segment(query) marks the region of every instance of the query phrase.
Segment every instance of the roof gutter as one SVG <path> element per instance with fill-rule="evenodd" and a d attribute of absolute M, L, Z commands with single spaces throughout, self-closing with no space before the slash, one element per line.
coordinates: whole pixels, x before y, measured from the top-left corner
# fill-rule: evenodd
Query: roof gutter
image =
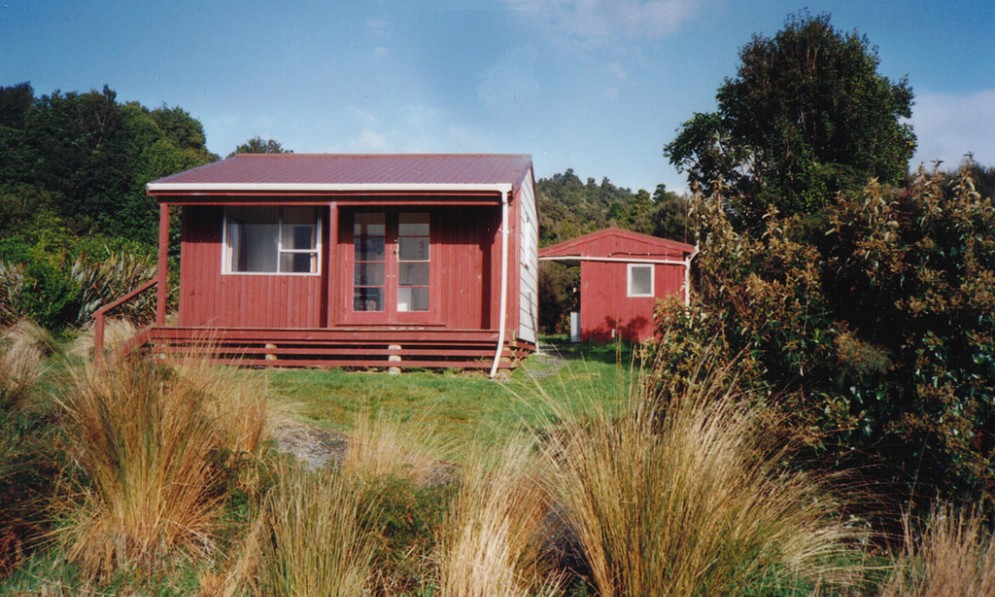
<path fill-rule="evenodd" d="M 509 212 L 509 196 L 512 190 L 510 185 L 506 185 L 501 195 L 501 237 L 502 241 L 501 264 L 501 274 L 499 320 L 499 329 L 496 350 L 489 376 L 493 378 L 496 376 L 504 346 L 506 333 L 508 292 Z"/>
<path fill-rule="evenodd" d="M 637 258 L 597 257 L 590 256 L 569 255 L 565 256 L 540 256 L 539 261 L 574 262 L 588 261 L 597 262 L 632 263 L 659 264 L 666 265 L 677 265 L 686 266 L 689 262 L 687 259 L 683 260 L 659 258 Z M 692 256 L 697 253 L 692 253 Z"/>
<path fill-rule="evenodd" d="M 506 183 L 278 183 L 272 182 L 254 183 L 161 183 L 152 182 L 146 185 L 149 194 L 181 193 L 186 194 L 228 192 L 282 193 L 293 192 L 326 192 L 330 193 L 371 192 L 434 192 L 499 193 L 503 194 L 512 186 Z"/>

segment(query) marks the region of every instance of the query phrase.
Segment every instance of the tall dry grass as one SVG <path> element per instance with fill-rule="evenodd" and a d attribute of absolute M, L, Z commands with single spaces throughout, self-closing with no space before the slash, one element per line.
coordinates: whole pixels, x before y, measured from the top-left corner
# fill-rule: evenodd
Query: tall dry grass
<path fill-rule="evenodd" d="M 582 416 L 559 412 L 562 423 L 545 450 L 553 471 L 548 482 L 563 506 L 567 523 L 572 527 L 590 571 L 591 581 L 600 595 L 728 595 L 764 578 L 785 573 L 816 583 L 842 575 L 836 564 L 849 532 L 837 521 L 836 504 L 816 479 L 785 466 L 791 455 L 789 447 L 772 442 L 765 433 L 763 408 L 737 394 L 731 368 L 715 367 L 698 375 L 681 396 L 660 397 L 648 393 L 649 384 L 634 384 L 621 416 L 609 413 L 604 400 L 592 400 Z"/>
<path fill-rule="evenodd" d="M 264 393 L 204 364 L 190 364 L 171 369 L 147 360 L 131 359 L 103 368 L 83 365 L 71 368 L 61 403 L 64 410 L 70 460 L 74 465 L 66 491 L 61 492 L 54 505 L 61 522 L 57 535 L 69 560 L 78 563 L 86 576 L 102 578 L 118 570 L 133 568 L 140 573 L 149 573 L 169 564 L 177 557 L 195 560 L 213 553 L 228 482 L 238 473 L 239 461 L 235 456 L 258 451 L 265 422 Z"/>
<path fill-rule="evenodd" d="M 30 320 L 20 320 L 5 330 L 0 335 L 0 404 L 6 408 L 16 409 L 22 406 L 30 390 L 38 381 L 46 368 L 46 357 L 55 351 L 55 343 L 48 332 Z"/>
<path fill-rule="evenodd" d="M 115 317 L 106 320 L 104 334 L 104 346 L 106 350 L 113 351 L 135 336 L 139 332 L 133 321 L 120 317 Z M 94 349 L 94 323 L 90 322 L 73 341 L 67 351 L 68 355 L 79 358 L 92 358 Z"/>
<path fill-rule="evenodd" d="M 362 408 L 355 418 L 352 431 L 349 437 L 341 468 L 344 474 L 367 479 L 390 476 L 407 479 L 416 484 L 421 484 L 433 476 L 440 466 L 439 454 L 444 451 L 429 427 L 408 422 L 404 423 L 397 418 L 381 413 L 373 414 Z"/>
<path fill-rule="evenodd" d="M 278 596 L 321 595 L 349 597 L 364 594 L 372 578 L 376 545 L 372 534 L 360 521 L 364 502 L 362 488 L 333 468 L 311 471 L 299 464 L 282 464 L 278 470 L 279 481 L 267 498 L 262 531 L 260 535 L 257 581 L 259 594 Z"/>
<path fill-rule="evenodd" d="M 26 282 L 23 265 L 4 261 L 0 261 L 0 326 L 13 325 L 23 314 L 21 306 L 21 296 L 24 290 Z"/>
<path fill-rule="evenodd" d="M 905 530 L 905 550 L 899 558 L 894 572 L 885 584 L 881 593 L 882 597 L 943 597 L 955 595 L 986 596 L 995 595 L 995 533 L 981 513 L 970 509 L 960 510 L 949 504 L 941 504 L 934 507 L 925 529 L 917 541 L 907 519 Z"/>
<path fill-rule="evenodd" d="M 442 595 L 452 597 L 482 597 L 492 595 L 519 596 L 553 594 L 558 590 L 558 577 L 541 565 L 541 550 L 549 508 L 548 494 L 542 482 L 542 463 L 533 451 L 534 443 L 523 438 L 512 439 L 500 452 L 489 455 L 478 453 L 463 470 L 458 493 L 448 512 L 441 534 L 436 558 L 439 572 L 439 588 Z"/>

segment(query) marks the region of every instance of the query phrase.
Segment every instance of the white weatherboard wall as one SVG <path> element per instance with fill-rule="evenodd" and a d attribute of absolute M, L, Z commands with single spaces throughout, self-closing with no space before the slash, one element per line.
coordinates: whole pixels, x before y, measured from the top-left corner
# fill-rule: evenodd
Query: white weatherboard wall
<path fill-rule="evenodd" d="M 520 223 L 519 221 L 520 241 L 520 323 L 519 335 L 524 341 L 537 342 L 538 276 L 538 224 L 532 171 L 529 170 L 521 184 Z"/>

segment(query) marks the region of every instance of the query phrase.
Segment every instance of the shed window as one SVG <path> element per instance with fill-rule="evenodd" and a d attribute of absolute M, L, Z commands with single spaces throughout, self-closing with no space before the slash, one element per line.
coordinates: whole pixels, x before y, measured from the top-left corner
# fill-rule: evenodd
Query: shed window
<path fill-rule="evenodd" d="M 654 296 L 654 269 L 652 264 L 628 264 L 628 287 L 627 297 L 650 297 Z"/>
<path fill-rule="evenodd" d="M 226 208 L 225 219 L 226 273 L 309 274 L 317 274 L 319 270 L 320 240 L 319 236 L 320 218 L 316 207 L 281 207 L 233 206 Z"/>

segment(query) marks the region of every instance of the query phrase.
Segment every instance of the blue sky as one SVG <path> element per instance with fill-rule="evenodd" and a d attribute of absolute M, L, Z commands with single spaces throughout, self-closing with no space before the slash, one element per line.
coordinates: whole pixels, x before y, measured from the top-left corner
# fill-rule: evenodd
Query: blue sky
<path fill-rule="evenodd" d="M 695 111 L 713 111 L 717 86 L 736 71 L 739 49 L 756 33 L 774 36 L 791 12 L 830 13 L 837 30 L 862 32 L 879 51 L 881 73 L 895 80 L 907 75 L 917 98 L 912 121 L 920 142 L 914 164 L 940 159 L 952 167 L 970 150 L 983 165 L 995 165 L 995 3 L 990 0 L 907 1 L 653 0 L 371 0 L 331 1 L 223 0 L 214 2 L 122 0 L 0 0 L 0 86 L 30 81 L 38 95 L 61 91 L 85 91 L 108 84 L 122 101 L 182 107 L 204 124 L 209 149 L 223 156 L 253 135 L 275 139 L 296 152 L 499 152 L 532 153 L 538 176 L 547 177 L 571 167 L 581 178 L 606 178 L 623 187 L 652 189 L 660 182 L 677 191 L 685 188 L 684 178 L 663 158 L 661 148 Z"/>

